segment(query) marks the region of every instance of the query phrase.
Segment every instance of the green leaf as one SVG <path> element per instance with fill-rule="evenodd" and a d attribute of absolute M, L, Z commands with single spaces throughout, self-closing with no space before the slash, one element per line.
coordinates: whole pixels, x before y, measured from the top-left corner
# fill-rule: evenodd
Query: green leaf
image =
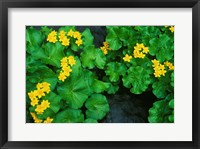
<path fill-rule="evenodd" d="M 89 72 L 85 71 L 79 76 L 75 76 L 71 75 L 65 80 L 65 82 L 57 87 L 57 90 L 60 96 L 69 103 L 69 106 L 74 109 L 77 109 L 82 107 L 84 102 L 85 102 L 88 97 L 92 92 L 91 88 L 91 75 Z"/>
<path fill-rule="evenodd" d="M 169 107 L 173 109 L 174 109 L 174 99 L 171 99 L 169 103 Z"/>
<path fill-rule="evenodd" d="M 51 92 L 44 97 L 44 98 L 50 102 L 50 109 L 55 113 L 56 113 L 60 110 L 61 104 L 60 105 L 61 97 L 57 95 L 53 92 Z"/>
<path fill-rule="evenodd" d="M 30 45 L 34 46 L 38 45 L 39 47 L 44 40 L 44 36 L 40 31 L 35 29 L 36 28 L 30 27 L 26 29 L 26 40 Z"/>
<path fill-rule="evenodd" d="M 85 120 L 84 123 L 98 123 L 98 121 L 94 119 L 89 118 Z"/>
<path fill-rule="evenodd" d="M 99 69 L 103 69 L 106 62 L 106 58 L 105 56 L 100 49 L 96 48 L 93 46 L 87 46 L 89 47 L 85 47 L 83 53 L 82 51 L 81 56 L 82 66 L 85 67 L 86 67 L 90 69 L 94 68 L 96 65 Z"/>
<path fill-rule="evenodd" d="M 169 94 L 167 93 L 171 92 L 170 87 L 170 81 L 171 81 L 169 76 L 168 75 L 167 73 L 165 76 L 160 77 L 158 81 L 154 82 L 152 86 L 154 95 L 158 98 L 164 98 Z"/>
<path fill-rule="evenodd" d="M 110 87 L 110 83 L 108 83 L 95 79 L 94 79 L 91 87 L 92 87 L 94 92 L 96 93 L 100 93 L 106 90 Z"/>
<path fill-rule="evenodd" d="M 148 119 L 150 123 L 162 123 L 164 122 L 169 123 L 170 121 L 168 119 L 168 115 L 172 113 L 172 110 L 169 108 L 168 103 L 166 100 L 159 100 L 161 101 L 157 101 L 153 103 L 153 107 L 149 109 L 149 115 Z"/>
<path fill-rule="evenodd" d="M 136 67 L 133 66 L 128 69 L 128 75 L 126 75 L 122 78 L 123 84 L 125 87 L 130 88 L 131 88 L 130 91 L 135 94 L 140 94 L 145 91 L 146 91 L 146 90 L 151 82 L 151 80 L 150 76 L 148 72 L 149 71 L 140 66 L 136 66 Z"/>
<path fill-rule="evenodd" d="M 125 75 L 127 69 L 126 68 L 125 64 L 117 62 L 111 62 L 107 64 L 107 68 L 105 72 L 106 74 L 107 75 L 108 75 L 111 82 L 116 82 L 118 81 L 120 76 L 123 75 L 121 76 Z"/>
<path fill-rule="evenodd" d="M 37 117 L 42 120 L 46 120 L 47 117 L 53 118 L 55 115 L 54 111 L 52 109 L 48 108 L 41 114 L 37 114 Z"/>
<path fill-rule="evenodd" d="M 153 57 L 154 56 L 156 55 L 157 61 L 158 59 L 161 63 L 162 62 L 172 59 L 172 58 L 174 54 L 174 46 L 173 39 L 172 39 L 168 36 L 166 34 L 162 35 L 161 33 L 158 38 L 156 37 L 152 39 L 149 41 L 150 45 L 149 50 L 149 55 L 150 53 Z"/>
<path fill-rule="evenodd" d="M 169 121 L 173 123 L 174 121 L 174 115 L 171 115 L 168 117 Z"/>
<path fill-rule="evenodd" d="M 53 121 L 53 122 L 58 123 L 80 123 L 84 121 L 84 116 L 81 111 L 82 110 L 69 109 L 65 109 L 67 110 L 62 111 L 57 114 L 56 115 Z"/>
<path fill-rule="evenodd" d="M 42 65 L 43 66 L 38 66 L 38 68 L 34 71 L 32 73 L 28 73 L 27 71 L 26 78 L 27 80 L 27 84 L 31 82 L 32 83 L 36 84 L 40 82 L 47 82 L 51 84 L 50 88 L 51 88 L 52 91 L 55 87 L 57 83 L 57 76 L 51 69 L 46 66 Z"/>
<path fill-rule="evenodd" d="M 85 47 L 88 46 L 92 46 L 93 44 L 94 38 L 91 32 L 90 33 L 90 29 L 86 28 L 82 33 L 83 39 L 83 44 Z"/>
<path fill-rule="evenodd" d="M 100 94 L 94 94 L 86 101 L 85 105 L 87 109 L 86 113 L 86 117 L 89 118 L 91 118 L 97 120 L 101 120 L 109 111 L 109 105 L 107 101 L 106 97 Z"/>
<path fill-rule="evenodd" d="M 117 85 L 115 85 L 111 83 L 110 87 L 107 89 L 107 93 L 110 94 L 114 94 L 119 90 L 119 86 Z"/>
<path fill-rule="evenodd" d="M 41 28 L 41 32 L 47 37 L 52 30 L 53 29 L 46 26 L 42 26 Z"/>
<path fill-rule="evenodd" d="M 109 44 L 110 48 L 113 50 L 119 50 L 122 46 L 122 42 L 121 42 L 118 34 L 119 30 L 119 27 L 107 27 L 107 33 L 106 40 Z"/>
<path fill-rule="evenodd" d="M 171 82 L 170 83 L 173 88 L 174 86 L 174 72 L 172 72 L 171 77 Z"/>

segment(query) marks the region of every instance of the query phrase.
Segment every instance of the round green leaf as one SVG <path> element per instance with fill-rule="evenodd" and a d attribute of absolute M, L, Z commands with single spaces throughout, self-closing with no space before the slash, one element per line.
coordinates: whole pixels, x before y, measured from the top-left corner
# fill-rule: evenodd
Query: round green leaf
<path fill-rule="evenodd" d="M 86 112 L 86 116 L 87 118 L 91 118 L 96 120 L 100 120 L 108 113 L 109 109 L 109 105 L 107 101 L 106 97 L 100 94 L 94 94 L 86 101 L 85 105 L 87 109 Z"/>
<path fill-rule="evenodd" d="M 58 123 L 80 123 L 84 121 L 84 116 L 81 111 L 82 110 L 68 109 L 63 111 L 62 111 L 57 114 L 56 115 L 53 121 L 53 122 Z"/>
<path fill-rule="evenodd" d="M 65 82 L 57 87 L 57 90 L 60 96 L 69 103 L 69 106 L 74 109 L 77 109 L 82 107 L 84 102 L 85 102 L 88 97 L 92 92 L 92 91 L 90 87 L 91 86 L 90 75 L 92 74 L 85 72 L 78 76 L 70 75 L 65 81 Z"/>
<path fill-rule="evenodd" d="M 125 64 L 117 62 L 111 62 L 107 64 L 107 68 L 105 72 L 106 74 L 107 75 L 108 75 L 111 82 L 116 82 L 118 81 L 120 76 L 122 75 L 123 76 L 125 74 L 127 69 L 126 68 Z"/>
<path fill-rule="evenodd" d="M 136 67 L 133 66 L 128 69 L 128 75 L 126 75 L 122 78 L 123 84 L 125 87 L 130 88 L 131 88 L 130 91 L 135 94 L 140 94 L 146 90 L 151 82 L 151 80 L 150 76 L 148 72 L 149 71 L 140 66 L 136 66 Z"/>

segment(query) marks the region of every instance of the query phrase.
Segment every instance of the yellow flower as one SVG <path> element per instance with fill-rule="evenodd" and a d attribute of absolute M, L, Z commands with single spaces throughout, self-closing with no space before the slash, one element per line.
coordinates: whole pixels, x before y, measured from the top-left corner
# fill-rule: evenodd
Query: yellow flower
<path fill-rule="evenodd" d="M 50 35 L 52 36 L 56 36 L 57 34 L 57 32 L 55 30 L 51 32 Z"/>
<path fill-rule="evenodd" d="M 38 104 L 39 100 L 36 98 L 32 100 L 31 101 L 31 105 L 34 106 Z"/>
<path fill-rule="evenodd" d="M 39 90 L 43 88 L 43 83 L 37 83 L 36 88 Z"/>
<path fill-rule="evenodd" d="M 144 47 L 143 50 L 143 52 L 147 54 L 149 51 L 148 47 Z"/>
<path fill-rule="evenodd" d="M 104 54 L 104 55 L 108 54 L 108 50 L 112 50 L 109 48 L 109 44 L 106 40 L 104 43 L 103 41 L 103 46 L 101 47 L 100 48 Z"/>
<path fill-rule="evenodd" d="M 163 63 L 167 66 L 168 66 L 169 70 L 174 70 L 174 68 L 173 64 L 167 61 Z"/>
<path fill-rule="evenodd" d="M 45 108 L 41 105 L 37 105 L 36 109 L 34 110 L 38 113 L 36 114 L 42 114 L 44 112 Z"/>
<path fill-rule="evenodd" d="M 63 30 L 62 29 L 59 33 L 60 36 L 65 36 L 66 32 Z"/>
<path fill-rule="evenodd" d="M 174 31 L 174 26 L 172 26 L 168 29 L 173 33 Z"/>
<path fill-rule="evenodd" d="M 154 59 L 155 60 L 152 60 L 153 65 L 151 66 L 155 67 L 152 69 L 154 69 L 154 73 L 155 77 L 161 77 L 161 75 L 165 76 L 165 73 L 168 71 L 165 70 L 165 66 L 161 64 L 160 63 L 158 60 Z"/>
<path fill-rule="evenodd" d="M 43 90 L 37 90 L 37 94 L 38 98 L 42 98 L 40 97 L 45 96 L 45 94 Z"/>
<path fill-rule="evenodd" d="M 76 62 L 76 61 L 73 56 L 69 56 L 68 59 L 70 65 L 73 66 Z"/>
<path fill-rule="evenodd" d="M 74 35 L 74 32 L 71 28 L 67 35 L 71 37 L 75 36 Z"/>
<path fill-rule="evenodd" d="M 29 98 L 32 100 L 34 100 L 38 94 L 37 93 L 36 91 L 32 91 L 28 93 Z"/>
<path fill-rule="evenodd" d="M 130 61 L 132 58 L 132 56 L 129 56 L 127 53 L 124 58 L 123 56 L 123 60 L 129 62 L 130 62 Z"/>
<path fill-rule="evenodd" d="M 154 67 L 159 65 L 159 61 L 155 59 L 153 60 L 151 60 L 154 65 L 153 64 Z"/>
<path fill-rule="evenodd" d="M 78 39 L 78 41 L 77 39 L 75 43 L 79 46 L 82 44 L 82 40 L 80 39 Z"/>
<path fill-rule="evenodd" d="M 103 46 L 104 47 L 100 47 L 101 50 L 103 51 L 104 55 L 108 54 L 107 48 Z"/>
<path fill-rule="evenodd" d="M 67 63 L 67 59 L 68 61 L 67 57 L 65 57 L 61 59 L 61 63 Z"/>
<path fill-rule="evenodd" d="M 61 71 L 61 73 L 60 73 L 58 78 L 60 78 L 58 79 L 62 81 L 65 82 L 63 81 L 67 78 L 66 77 L 65 73 Z"/>
<path fill-rule="evenodd" d="M 74 38 L 79 39 L 81 38 L 81 36 L 80 32 L 76 31 L 75 31 L 73 35 Z"/>
<path fill-rule="evenodd" d="M 50 32 L 47 38 L 47 41 L 54 43 L 57 41 L 57 32 L 56 31 L 52 31 L 51 34 Z"/>
<path fill-rule="evenodd" d="M 43 89 L 42 90 L 47 93 L 51 92 L 50 91 L 50 84 L 46 82 L 43 82 Z"/>
<path fill-rule="evenodd" d="M 66 37 L 65 36 L 62 40 L 62 43 L 60 43 L 64 46 L 69 46 L 70 42 L 70 41 L 71 40 Z"/>
<path fill-rule="evenodd" d="M 145 53 L 146 55 L 149 51 L 148 47 L 145 47 L 143 43 L 139 44 L 140 43 L 136 43 L 136 46 L 134 48 L 133 54 L 135 58 L 144 58 L 145 57 Z"/>
<path fill-rule="evenodd" d="M 35 123 L 41 123 L 43 121 L 39 119 L 38 119 L 35 113 L 32 112 L 30 113 Z"/>
<path fill-rule="evenodd" d="M 46 123 L 50 123 L 54 120 L 49 117 L 47 117 L 47 119 L 43 122 Z"/>
<path fill-rule="evenodd" d="M 41 102 L 41 106 L 45 109 L 49 108 L 50 106 L 50 102 L 48 100 L 44 100 Z"/>
<path fill-rule="evenodd" d="M 63 67 L 62 69 L 65 76 L 67 77 L 71 74 L 70 73 L 72 70 L 68 65 L 67 67 Z"/>

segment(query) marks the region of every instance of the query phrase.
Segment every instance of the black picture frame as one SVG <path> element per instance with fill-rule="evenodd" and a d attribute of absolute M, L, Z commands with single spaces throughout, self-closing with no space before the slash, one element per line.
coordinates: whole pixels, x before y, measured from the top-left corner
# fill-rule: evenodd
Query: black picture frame
<path fill-rule="evenodd" d="M 199 74 L 200 69 L 198 68 L 199 60 L 198 60 L 200 52 L 199 51 L 199 40 L 200 18 L 199 20 L 200 12 L 200 2 L 197 0 L 95 0 L 53 0 L 0 0 L 0 83 L 0 147 L 3 149 L 17 149 L 26 148 L 30 149 L 35 148 L 39 149 L 40 148 L 67 148 L 65 149 L 71 148 L 75 149 L 90 148 L 94 149 L 101 148 L 107 149 L 110 148 L 120 148 L 125 149 L 127 148 L 142 149 L 196 149 L 200 148 L 200 109 L 199 111 L 200 105 L 198 92 L 199 80 Z M 120 142 L 92 142 L 88 141 L 84 142 L 38 142 L 33 141 L 29 142 L 25 142 L 8 141 L 8 77 L 8 8 L 54 8 L 59 8 L 122 8 L 120 7 L 127 8 L 192 8 L 192 50 L 192 116 L 192 141 L 172 141 L 174 142 L 164 141 L 160 142 L 156 141 L 152 142 L 148 141 L 144 141 L 140 142 L 136 141 L 130 142 L 126 141 Z"/>

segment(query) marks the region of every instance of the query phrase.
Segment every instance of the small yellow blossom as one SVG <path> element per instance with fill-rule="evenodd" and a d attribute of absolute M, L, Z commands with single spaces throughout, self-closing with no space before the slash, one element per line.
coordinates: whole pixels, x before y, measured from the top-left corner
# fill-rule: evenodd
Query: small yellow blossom
<path fill-rule="evenodd" d="M 43 82 L 43 86 L 42 90 L 48 94 L 50 91 L 50 84 L 46 82 Z"/>
<path fill-rule="evenodd" d="M 163 63 L 170 69 L 168 70 L 174 70 L 174 68 L 173 64 L 167 61 Z"/>
<path fill-rule="evenodd" d="M 40 97 L 45 96 L 45 94 L 43 90 L 37 90 L 37 94 L 38 98 L 42 98 Z"/>
<path fill-rule="evenodd" d="M 38 119 L 35 113 L 32 112 L 30 113 L 35 123 L 41 123 L 43 121 L 39 119 Z"/>
<path fill-rule="evenodd" d="M 74 35 L 74 32 L 71 28 L 67 35 L 71 37 L 75 36 Z"/>
<path fill-rule="evenodd" d="M 79 38 L 79 39 L 74 42 L 79 46 L 82 45 L 82 39 Z"/>
<path fill-rule="evenodd" d="M 42 83 L 38 83 L 36 86 L 37 89 L 39 90 L 43 88 L 43 84 Z"/>
<path fill-rule="evenodd" d="M 28 95 L 31 100 L 35 99 L 37 95 L 38 95 L 36 91 L 32 91 L 28 93 Z"/>
<path fill-rule="evenodd" d="M 58 79 L 62 81 L 65 82 L 63 81 L 67 78 L 66 77 L 65 73 L 61 71 L 58 78 L 60 78 Z"/>
<path fill-rule="evenodd" d="M 68 59 L 70 65 L 72 66 L 76 63 L 76 59 L 75 61 L 74 56 L 69 56 Z"/>
<path fill-rule="evenodd" d="M 54 43 L 57 41 L 57 32 L 55 30 L 50 33 L 49 34 L 47 38 L 47 41 Z"/>
<path fill-rule="evenodd" d="M 103 52 L 105 56 L 106 55 L 108 54 L 107 48 L 103 46 L 104 47 L 100 47 L 100 48 Z"/>
<path fill-rule="evenodd" d="M 44 120 L 44 123 L 50 123 L 54 120 L 49 117 L 46 118 L 48 119 Z"/>
<path fill-rule="evenodd" d="M 172 26 L 168 29 L 173 33 L 174 31 L 174 26 Z"/>
<path fill-rule="evenodd" d="M 135 58 L 144 58 L 145 57 L 145 53 L 146 55 L 149 51 L 148 47 L 145 47 L 143 43 L 139 44 L 138 42 L 134 48 L 133 54 Z"/>
<path fill-rule="evenodd" d="M 70 74 L 70 72 L 72 72 L 72 70 L 69 66 L 65 67 L 62 68 L 63 72 L 67 78 Z"/>
<path fill-rule="evenodd" d="M 101 47 L 100 48 L 104 54 L 104 55 L 108 54 L 108 50 L 112 50 L 109 48 L 109 44 L 106 40 L 104 43 L 103 41 L 103 46 Z"/>
<path fill-rule="evenodd" d="M 60 36 L 65 36 L 66 32 L 63 30 L 62 29 L 59 33 Z"/>
<path fill-rule="evenodd" d="M 71 40 L 66 37 L 65 36 L 62 40 L 62 43 L 60 43 L 64 46 L 69 46 L 70 42 L 70 41 Z"/>
<path fill-rule="evenodd" d="M 42 114 L 44 112 L 45 108 L 41 105 L 37 105 L 36 109 L 34 110 L 38 113 L 36 114 Z"/>
<path fill-rule="evenodd" d="M 152 59 L 153 66 L 152 64 L 154 71 L 155 78 L 156 77 L 161 77 L 161 75 L 165 76 L 165 73 L 168 71 L 165 70 L 165 66 L 161 64 L 160 63 L 158 60 L 154 59 L 153 61 Z"/>
<path fill-rule="evenodd" d="M 32 100 L 31 101 L 31 105 L 34 106 L 38 104 L 39 100 L 36 98 Z"/>
<path fill-rule="evenodd" d="M 49 108 L 50 106 L 50 102 L 48 100 L 44 100 L 41 102 L 41 106 L 45 109 Z"/>
<path fill-rule="evenodd" d="M 132 56 L 129 56 L 127 53 L 124 58 L 123 56 L 123 60 L 129 62 L 130 62 L 130 61 L 132 58 Z"/>
<path fill-rule="evenodd" d="M 81 36 L 80 32 L 76 31 L 75 31 L 73 35 L 74 38 L 79 39 L 81 38 Z"/>

